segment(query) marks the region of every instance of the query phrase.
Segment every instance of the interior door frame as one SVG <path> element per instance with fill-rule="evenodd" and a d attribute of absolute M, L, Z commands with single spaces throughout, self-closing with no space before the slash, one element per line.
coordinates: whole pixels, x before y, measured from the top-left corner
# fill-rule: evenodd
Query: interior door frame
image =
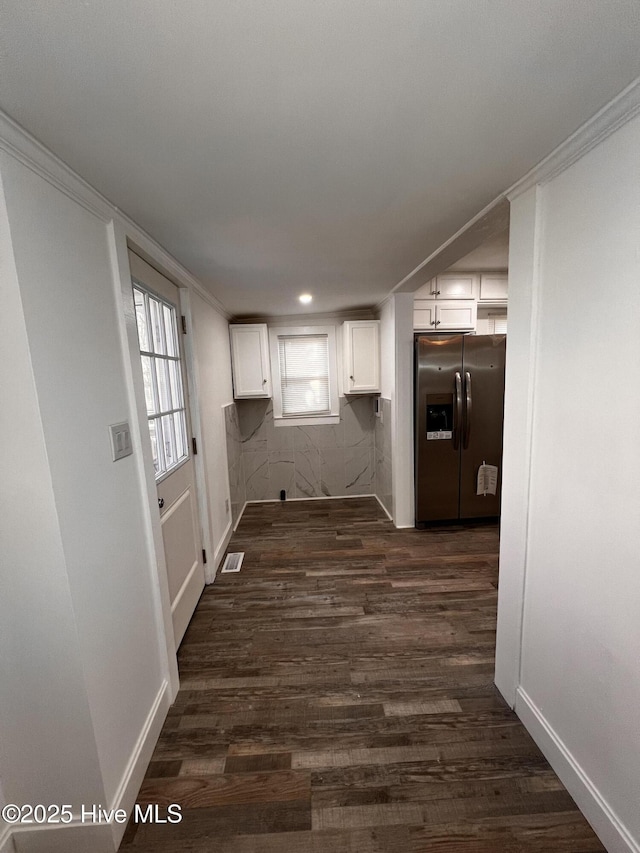
<path fill-rule="evenodd" d="M 179 284 L 180 311 L 185 320 L 187 330 L 184 341 L 184 357 L 187 380 L 187 390 L 192 436 L 196 441 L 198 451 L 194 456 L 194 463 L 196 482 L 196 488 L 202 545 L 207 557 L 204 567 L 205 584 L 212 583 L 215 577 L 215 568 L 214 553 L 210 528 L 210 516 L 208 511 L 205 463 L 205 444 L 202 433 L 196 364 L 195 365 L 194 326 L 192 320 L 191 293 L 189 288 Z"/>
<path fill-rule="evenodd" d="M 171 703 L 175 700 L 179 687 L 179 678 L 165 555 L 147 417 L 135 310 L 128 254 L 129 248 L 178 287 L 180 301 L 179 310 L 186 318 L 187 332 L 193 328 L 189 300 L 189 287 L 153 256 L 154 243 L 142 233 L 135 233 L 139 240 L 134 240 L 120 223 L 113 220 L 108 225 L 110 247 L 118 300 L 121 307 L 121 336 L 123 359 L 128 380 L 131 435 L 143 502 L 147 510 L 144 518 L 149 557 L 149 569 L 153 576 L 154 602 L 159 646 Z M 212 558 L 211 541 L 204 475 L 203 456 L 201 452 L 193 456 L 196 478 L 195 488 L 202 542 L 209 558 Z M 195 374 L 193 345 L 186 344 L 184 353 L 192 433 L 201 450 L 201 414 L 193 379 Z"/>
<path fill-rule="evenodd" d="M 128 250 L 135 254 L 176 287 L 178 294 L 178 304 L 175 306 L 181 357 L 184 368 L 183 379 L 186 383 L 185 391 L 187 402 L 187 440 L 194 467 L 195 483 L 195 494 L 197 505 L 197 515 L 200 531 L 201 546 L 203 550 L 203 569 L 206 584 L 212 582 L 215 576 L 210 573 L 213 564 L 208 562 L 213 553 L 211 543 L 209 516 L 206 498 L 207 492 L 206 487 L 204 457 L 204 445 L 201 428 L 201 416 L 197 388 L 195 364 L 195 349 L 193 345 L 193 328 L 189 289 L 180 282 L 133 242 L 128 239 L 127 244 Z M 193 438 L 198 449 L 194 452 L 191 446 Z M 142 289 L 149 289 L 149 285 L 142 283 Z"/>

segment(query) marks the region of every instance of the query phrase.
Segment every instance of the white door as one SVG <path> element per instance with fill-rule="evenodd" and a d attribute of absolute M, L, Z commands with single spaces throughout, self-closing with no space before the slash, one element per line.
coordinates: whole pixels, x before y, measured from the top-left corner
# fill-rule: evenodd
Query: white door
<path fill-rule="evenodd" d="M 162 530 L 176 648 L 180 644 L 204 586 L 204 569 L 193 458 L 182 335 L 180 330 L 179 291 L 175 285 L 130 250 L 129 260 L 133 286 L 148 418 Z"/>

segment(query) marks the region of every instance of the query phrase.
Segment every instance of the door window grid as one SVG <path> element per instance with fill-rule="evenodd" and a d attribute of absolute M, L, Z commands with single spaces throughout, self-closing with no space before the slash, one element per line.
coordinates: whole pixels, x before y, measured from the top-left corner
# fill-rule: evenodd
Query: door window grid
<path fill-rule="evenodd" d="M 188 457 L 188 448 L 186 430 L 186 414 L 178 345 L 176 312 L 175 307 L 135 283 L 133 288 L 146 404 L 156 480 L 161 478 Z"/>

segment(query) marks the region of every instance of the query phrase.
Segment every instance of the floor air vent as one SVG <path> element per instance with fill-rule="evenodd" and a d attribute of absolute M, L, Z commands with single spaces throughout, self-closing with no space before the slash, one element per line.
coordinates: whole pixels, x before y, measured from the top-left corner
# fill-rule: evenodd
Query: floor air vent
<path fill-rule="evenodd" d="M 226 557 L 221 570 L 222 573 L 228 573 L 239 572 L 244 558 L 244 552 L 236 552 L 234 553 L 229 553 Z"/>

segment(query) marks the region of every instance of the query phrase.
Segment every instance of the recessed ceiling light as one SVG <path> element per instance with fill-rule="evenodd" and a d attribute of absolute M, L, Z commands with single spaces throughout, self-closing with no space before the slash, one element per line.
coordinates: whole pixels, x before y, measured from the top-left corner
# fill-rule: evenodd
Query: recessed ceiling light
<path fill-rule="evenodd" d="M 301 294 L 299 297 L 299 301 L 304 304 L 307 304 L 311 302 L 313 298 L 312 295 L 308 294 L 304 293 L 306 294 Z"/>

